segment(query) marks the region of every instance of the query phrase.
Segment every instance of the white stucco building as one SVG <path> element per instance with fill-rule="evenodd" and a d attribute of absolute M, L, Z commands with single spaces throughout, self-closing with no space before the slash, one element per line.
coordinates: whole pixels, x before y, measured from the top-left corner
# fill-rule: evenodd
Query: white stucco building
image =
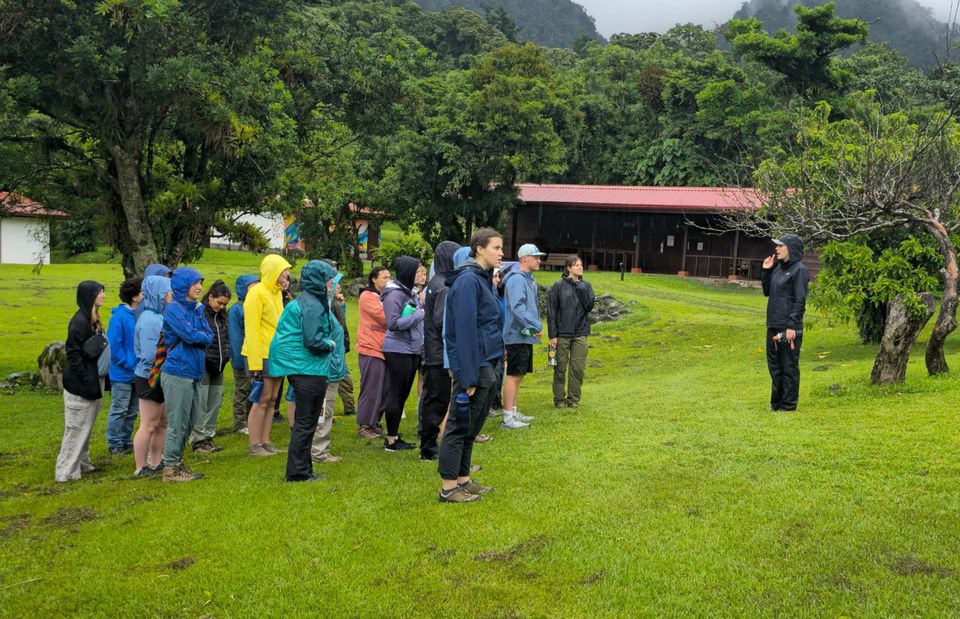
<path fill-rule="evenodd" d="M 0 257 L 0 264 L 50 264 L 50 218 L 67 216 L 63 212 L 49 209 L 38 203 L 22 196 L 7 192 L 0 192 Z"/>

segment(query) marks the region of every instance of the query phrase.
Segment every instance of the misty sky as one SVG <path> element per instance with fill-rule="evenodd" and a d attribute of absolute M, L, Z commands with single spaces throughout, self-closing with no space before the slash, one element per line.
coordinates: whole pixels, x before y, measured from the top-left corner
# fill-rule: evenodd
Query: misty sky
<path fill-rule="evenodd" d="M 675 24 L 690 22 L 702 24 L 708 27 L 727 21 L 742 4 L 744 0 L 573 0 L 583 6 L 595 20 L 599 32 L 606 37 L 618 32 L 633 33 L 651 31 L 663 32 Z M 918 0 L 919 4 L 931 7 L 937 19 L 946 20 L 951 0 Z"/>

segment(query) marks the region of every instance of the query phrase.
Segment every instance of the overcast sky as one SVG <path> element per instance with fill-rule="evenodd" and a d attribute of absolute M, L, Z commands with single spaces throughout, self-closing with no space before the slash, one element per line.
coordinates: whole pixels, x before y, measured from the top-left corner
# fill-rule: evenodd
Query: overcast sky
<path fill-rule="evenodd" d="M 743 0 L 574 0 L 583 6 L 595 20 L 599 32 L 606 37 L 618 32 L 634 33 L 652 31 L 663 32 L 677 23 L 692 22 L 709 26 L 721 23 L 730 18 L 742 6 Z M 917 0 L 920 4 L 932 8 L 936 17 L 942 20 L 946 20 L 951 0 Z"/>

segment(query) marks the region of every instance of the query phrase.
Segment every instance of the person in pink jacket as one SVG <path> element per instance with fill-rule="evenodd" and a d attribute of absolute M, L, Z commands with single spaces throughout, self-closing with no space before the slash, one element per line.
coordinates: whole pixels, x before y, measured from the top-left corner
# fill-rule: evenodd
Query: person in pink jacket
<path fill-rule="evenodd" d="M 356 421 L 359 427 L 357 436 L 369 440 L 383 438 L 383 429 L 379 422 L 386 402 L 386 367 L 382 348 L 386 330 L 386 319 L 381 301 L 380 294 L 391 279 L 390 271 L 385 266 L 376 266 L 371 271 L 368 278 L 369 285 L 361 291 L 359 298 L 359 325 L 357 333 L 357 345 L 360 373 L 360 394 L 358 400 Z"/>

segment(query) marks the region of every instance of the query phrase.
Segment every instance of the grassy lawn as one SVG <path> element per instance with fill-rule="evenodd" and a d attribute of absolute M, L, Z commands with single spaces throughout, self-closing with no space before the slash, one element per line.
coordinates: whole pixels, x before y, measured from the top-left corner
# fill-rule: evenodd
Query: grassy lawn
<path fill-rule="evenodd" d="M 108 404 L 105 400 L 91 443 L 98 471 L 71 485 L 53 484 L 53 466 L 63 428 L 62 400 L 47 391 L 0 397 L 0 616 L 77 616 L 244 617 L 248 616 L 467 617 L 704 616 L 958 616 L 960 607 L 960 441 L 956 428 L 957 376 L 928 379 L 918 348 L 903 388 L 880 390 L 867 385 L 875 348 L 858 345 L 853 328 L 811 319 L 804 340 L 800 412 L 770 414 L 763 346 L 764 299 L 757 290 L 723 289 L 666 276 L 589 274 L 595 288 L 634 305 L 629 318 L 594 328 L 582 408 L 575 412 L 553 410 L 545 352 L 521 393 L 522 410 L 538 417 L 532 428 L 510 433 L 489 422 L 493 442 L 476 446 L 477 479 L 498 489 L 478 504 L 438 505 L 436 466 L 417 461 L 415 453 L 391 454 L 357 439 L 352 417 L 334 426 L 333 451 L 345 461 L 320 467 L 328 477 L 318 484 L 285 484 L 283 458 L 249 459 L 244 435 L 219 437 L 225 452 L 187 460 L 207 478 L 183 486 L 132 478 L 133 457 L 110 457 L 103 438 Z M 43 344 L 64 337 L 78 280 L 94 277 L 107 285 L 112 307 L 121 275 L 117 264 L 63 264 L 32 274 L 30 267 L 0 266 L 0 374 L 33 367 Z M 234 252 L 210 252 L 197 267 L 210 280 L 256 270 L 257 258 Z M 411 441 L 417 433 L 413 399 L 401 432 Z M 273 442 L 285 447 L 289 431 L 276 425 Z M 960 372 L 960 358 L 951 344 L 948 362 Z M 224 406 L 219 427 L 230 427 L 230 409 Z"/>

